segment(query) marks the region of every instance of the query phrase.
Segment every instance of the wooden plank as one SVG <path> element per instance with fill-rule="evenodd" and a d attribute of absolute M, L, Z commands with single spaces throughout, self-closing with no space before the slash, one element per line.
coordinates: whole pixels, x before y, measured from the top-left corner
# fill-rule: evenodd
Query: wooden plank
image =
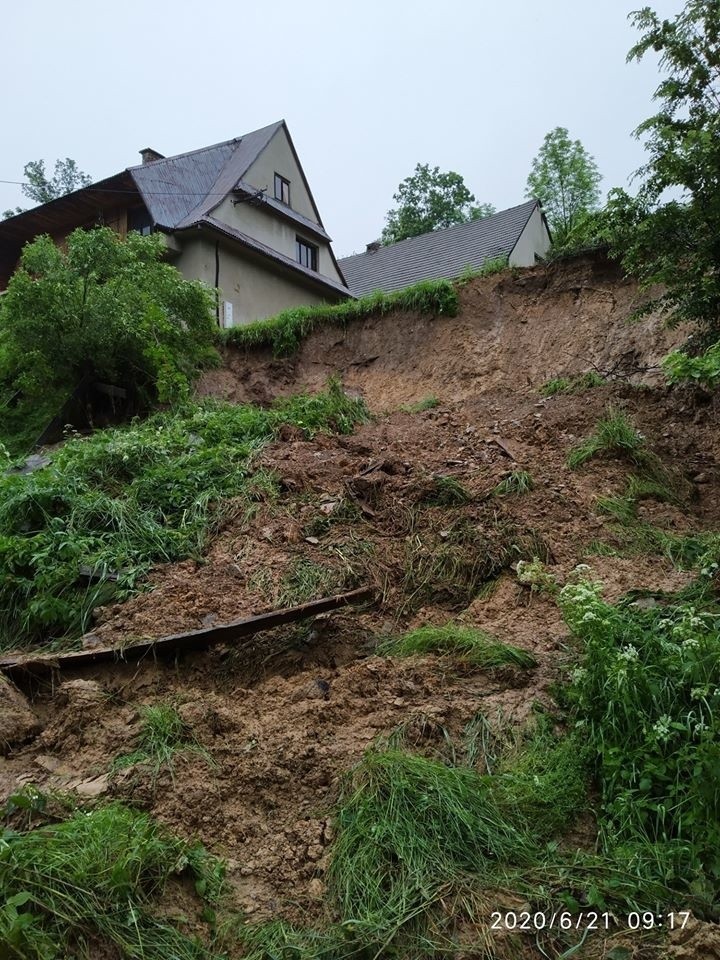
<path fill-rule="evenodd" d="M 375 594 L 374 588 L 364 587 L 346 593 L 324 598 L 294 607 L 271 611 L 226 624 L 150 640 L 139 641 L 123 647 L 99 647 L 62 654 L 0 658 L 0 671 L 12 677 L 20 677 L 24 674 L 41 674 L 61 669 L 75 669 L 107 661 L 126 662 L 140 660 L 149 655 L 153 657 L 165 657 L 179 652 L 201 649 L 216 643 L 234 641 L 285 624 L 301 620 L 347 606 L 360 604 L 373 598 Z"/>

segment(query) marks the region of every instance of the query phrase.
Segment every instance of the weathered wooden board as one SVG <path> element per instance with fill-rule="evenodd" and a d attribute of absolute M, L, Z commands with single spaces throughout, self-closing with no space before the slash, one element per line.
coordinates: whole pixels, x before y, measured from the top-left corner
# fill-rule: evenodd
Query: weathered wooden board
<path fill-rule="evenodd" d="M 105 661 L 128 662 L 138 661 L 148 656 L 160 658 L 171 656 L 179 652 L 202 649 L 215 643 L 230 642 L 285 624 L 301 620 L 347 606 L 360 604 L 372 599 L 375 592 L 373 588 L 363 587 L 346 593 L 324 598 L 294 607 L 271 611 L 217 626 L 164 637 L 158 639 L 137 641 L 122 647 L 97 647 L 61 654 L 10 657 L 0 658 L 0 671 L 12 677 L 19 677 L 29 674 L 42 674 L 62 669 L 75 669 Z"/>

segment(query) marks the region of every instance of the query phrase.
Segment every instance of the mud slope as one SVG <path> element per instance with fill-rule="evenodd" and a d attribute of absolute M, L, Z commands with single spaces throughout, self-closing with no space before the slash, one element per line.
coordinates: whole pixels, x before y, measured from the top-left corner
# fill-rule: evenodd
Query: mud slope
<path fill-rule="evenodd" d="M 401 314 L 353 323 L 346 328 L 330 327 L 314 332 L 295 357 L 277 361 L 267 351 L 248 354 L 228 349 L 223 369 L 207 373 L 199 390 L 235 401 L 265 402 L 277 394 L 318 389 L 332 373 L 340 373 L 347 388 L 360 391 L 374 410 L 386 409 L 434 395 L 443 400 L 457 400 L 493 393 L 502 393 L 537 385 L 554 376 L 590 369 L 654 367 L 683 334 L 666 330 L 652 316 L 631 325 L 627 319 L 647 298 L 633 281 L 623 279 L 617 265 L 598 255 L 469 282 L 460 292 L 461 308 L 456 318 Z"/>

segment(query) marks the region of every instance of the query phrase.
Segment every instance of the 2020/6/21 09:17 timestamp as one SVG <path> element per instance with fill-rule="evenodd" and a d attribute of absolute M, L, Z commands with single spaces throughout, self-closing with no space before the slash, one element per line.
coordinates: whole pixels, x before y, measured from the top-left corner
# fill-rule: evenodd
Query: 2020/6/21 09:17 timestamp
<path fill-rule="evenodd" d="M 491 914 L 491 929 L 504 930 L 526 930 L 535 931 L 556 929 L 561 930 L 606 930 L 623 926 L 630 930 L 647 930 L 666 928 L 671 930 L 684 928 L 688 922 L 691 911 L 672 911 L 662 914 L 656 914 L 649 911 L 641 912 L 631 912 L 624 917 L 618 917 L 608 912 L 601 912 L 589 910 L 578 913 L 567 911 L 520 911 L 496 911 Z"/>

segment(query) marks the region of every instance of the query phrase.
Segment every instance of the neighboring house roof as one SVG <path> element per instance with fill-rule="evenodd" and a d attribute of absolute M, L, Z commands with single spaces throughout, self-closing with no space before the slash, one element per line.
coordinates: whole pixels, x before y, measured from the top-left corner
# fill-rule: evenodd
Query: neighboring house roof
<path fill-rule="evenodd" d="M 537 200 L 532 200 L 485 218 L 441 229 L 363 253 L 340 259 L 339 263 L 350 290 L 358 297 L 378 289 L 388 292 L 400 289 L 425 279 L 450 278 L 458 277 L 466 267 L 478 268 L 487 260 L 503 256 L 510 256 L 535 209 L 539 204 Z"/>

